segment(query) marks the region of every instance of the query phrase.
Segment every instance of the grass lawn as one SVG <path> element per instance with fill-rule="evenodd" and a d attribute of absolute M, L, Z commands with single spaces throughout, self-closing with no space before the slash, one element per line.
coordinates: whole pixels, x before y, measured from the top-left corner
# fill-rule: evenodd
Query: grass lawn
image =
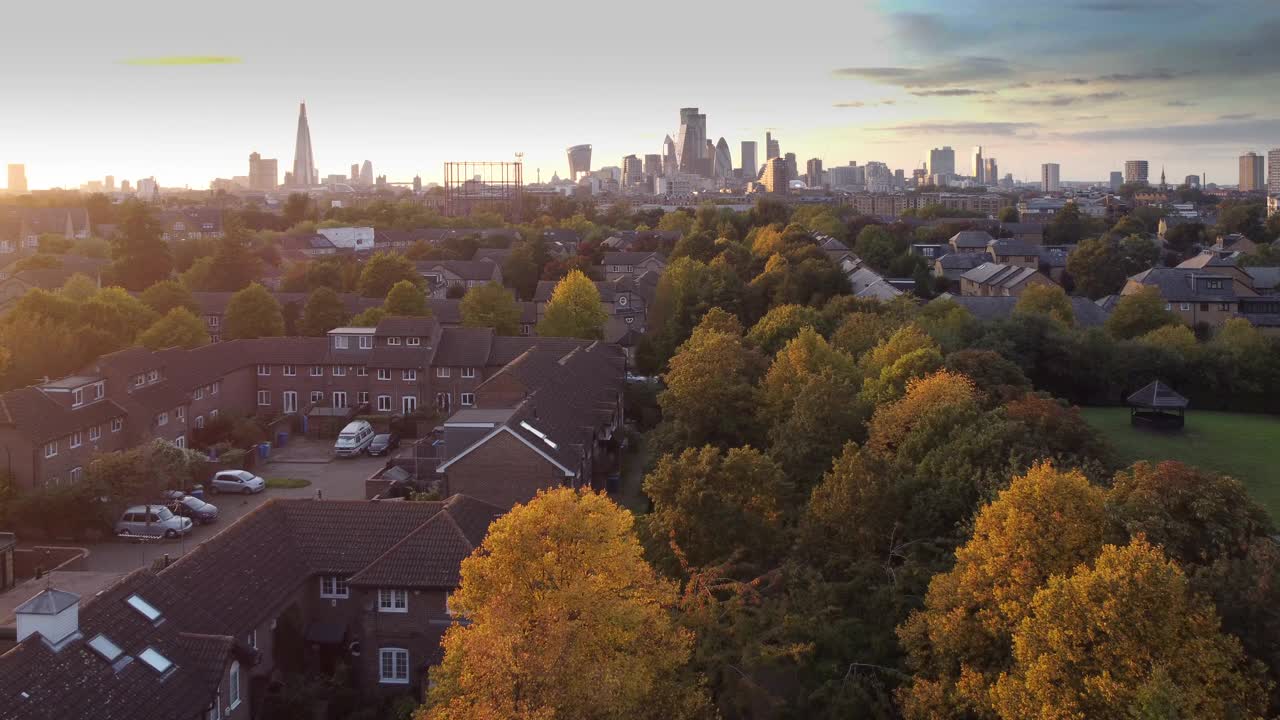
<path fill-rule="evenodd" d="M 308 487 L 311 483 L 309 480 L 298 478 L 292 478 L 272 477 L 265 479 L 266 487 L 270 489 L 292 489 Z"/>
<path fill-rule="evenodd" d="M 1176 460 L 1233 476 L 1243 482 L 1256 500 L 1269 510 L 1274 518 L 1280 520 L 1280 442 L 1280 418 L 1269 415 L 1188 410 L 1184 432 L 1168 434 L 1134 428 L 1130 425 L 1128 408 L 1081 408 L 1083 416 L 1113 444 L 1122 459 L 1128 462 L 1139 460 Z"/>

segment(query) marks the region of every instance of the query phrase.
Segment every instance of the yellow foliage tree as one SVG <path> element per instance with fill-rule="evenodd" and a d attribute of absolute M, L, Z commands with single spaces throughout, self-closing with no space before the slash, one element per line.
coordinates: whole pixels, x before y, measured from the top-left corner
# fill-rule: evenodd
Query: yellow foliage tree
<path fill-rule="evenodd" d="M 1192 330 L 1186 325 L 1176 324 L 1178 325 L 1165 325 L 1150 331 L 1138 338 L 1140 342 L 1167 350 L 1186 359 L 1192 358 L 1198 350 L 1198 343 Z"/>
<path fill-rule="evenodd" d="M 562 337 L 592 339 L 602 339 L 604 326 L 608 317 L 602 306 L 599 293 L 594 283 L 581 270 L 571 270 L 554 288 L 543 318 L 537 325 L 538 335 L 545 337 Z"/>
<path fill-rule="evenodd" d="M 1033 313 L 1046 314 L 1062 323 L 1069 325 L 1074 324 L 1074 311 L 1070 299 L 1061 286 L 1055 285 L 1042 284 L 1028 286 L 1015 305 L 1014 311 L 1018 313 Z"/>
<path fill-rule="evenodd" d="M 1028 617 L 1021 622 L 1013 641 L 1015 666 L 999 679 L 991 695 L 999 717 L 1008 720 L 1027 718 L 1088 718 L 1092 720 L 1127 720 L 1131 718 L 1195 718 L 1199 720 L 1262 719 L 1267 708 L 1267 689 L 1260 664 L 1247 660 L 1237 639 L 1221 632 L 1218 614 L 1207 599 L 1190 591 L 1184 572 L 1157 548 L 1139 538 L 1125 547 L 1105 546 L 1093 566 L 1081 565 L 1072 575 L 1056 575 L 1034 596 Z"/>
<path fill-rule="evenodd" d="M 600 494 L 564 489 L 545 491 L 526 505 L 518 505 L 492 524 L 482 547 L 462 563 L 460 588 L 451 596 L 451 607 L 469 622 L 451 626 L 444 636 L 444 662 L 431 670 L 434 683 L 426 706 L 418 711 L 418 720 L 586 720 L 600 718 L 678 719 L 707 716 L 707 697 L 686 670 L 693 642 L 690 632 L 677 627 L 670 613 L 677 600 L 677 585 L 659 577 L 643 558 L 630 513 Z"/>
<path fill-rule="evenodd" d="M 961 410 L 978 407 L 979 394 L 973 382 L 966 376 L 947 370 L 941 370 L 925 377 L 912 379 L 907 383 L 905 394 L 901 399 L 877 409 L 869 425 L 869 434 L 866 449 L 871 455 L 886 459 L 892 458 L 899 445 L 916 425 L 935 411 L 949 409 Z"/>

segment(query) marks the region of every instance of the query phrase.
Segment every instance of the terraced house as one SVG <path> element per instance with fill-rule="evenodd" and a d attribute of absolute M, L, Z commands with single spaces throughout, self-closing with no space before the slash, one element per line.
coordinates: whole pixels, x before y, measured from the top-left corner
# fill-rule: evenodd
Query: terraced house
<path fill-rule="evenodd" d="M 490 328 L 443 327 L 432 318 L 387 317 L 375 328 L 337 328 L 324 337 L 289 337 L 226 341 L 194 349 L 145 350 L 137 347 L 104 356 L 74 376 L 0 394 L 0 459 L 21 491 L 79 481 L 92 454 L 127 448 L 158 437 L 186 447 L 191 433 L 222 413 L 271 416 L 311 413 L 314 409 L 350 409 L 369 414 L 406 415 L 430 407 L 442 415 L 477 405 L 477 387 L 521 355 L 535 348 L 551 348 L 562 355 L 589 342 L 551 338 L 497 336 Z M 624 371 L 620 361 L 615 372 L 620 380 Z"/>

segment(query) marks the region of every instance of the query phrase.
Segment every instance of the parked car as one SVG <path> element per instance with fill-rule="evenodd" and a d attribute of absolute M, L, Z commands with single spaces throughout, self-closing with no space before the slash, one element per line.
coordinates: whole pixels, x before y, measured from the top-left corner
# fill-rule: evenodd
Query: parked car
<path fill-rule="evenodd" d="M 215 474 L 210 483 L 212 493 L 230 493 L 251 494 L 261 492 L 265 489 L 265 479 L 244 470 L 225 470 Z"/>
<path fill-rule="evenodd" d="M 140 505 L 127 508 L 115 525 L 116 535 L 123 537 L 159 537 L 172 538 L 190 533 L 193 526 L 192 519 L 177 516 L 164 505 Z"/>
<path fill-rule="evenodd" d="M 370 423 L 361 419 L 347 424 L 339 434 L 334 447 L 336 455 L 340 457 L 352 457 L 357 456 L 368 448 L 375 434 Z"/>
<path fill-rule="evenodd" d="M 209 524 L 216 521 L 219 513 L 217 507 L 198 498 L 188 495 L 184 495 L 179 499 L 172 501 L 169 507 L 175 514 L 189 518 L 201 524 Z"/>
<path fill-rule="evenodd" d="M 368 446 L 367 453 L 372 456 L 382 455 L 398 448 L 400 439 L 397 433 L 383 433 L 374 436 Z"/>

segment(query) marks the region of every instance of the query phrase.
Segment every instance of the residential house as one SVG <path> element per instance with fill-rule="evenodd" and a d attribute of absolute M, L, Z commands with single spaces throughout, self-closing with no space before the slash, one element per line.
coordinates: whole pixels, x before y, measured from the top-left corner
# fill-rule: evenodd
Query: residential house
<path fill-rule="evenodd" d="M 960 275 L 961 296 L 1020 296 L 1027 287 L 1038 284 L 1045 285 L 1054 285 L 1053 281 L 1033 268 L 1022 267 L 997 263 L 984 263 Z"/>
<path fill-rule="evenodd" d="M 636 277 L 620 277 L 616 279 L 595 282 L 604 309 L 608 319 L 604 328 L 603 338 L 606 342 L 617 343 L 630 333 L 644 334 L 647 330 L 647 313 L 656 295 L 658 272 L 648 272 Z M 536 322 L 543 319 L 557 281 L 540 281 L 535 290 L 533 301 L 536 311 Z"/>
<path fill-rule="evenodd" d="M 1015 241 L 1032 245 L 1039 245 L 1043 243 L 1044 224 L 1033 222 L 1002 222 L 999 226 L 1000 230 L 1008 234 L 1009 238 Z"/>
<path fill-rule="evenodd" d="M 328 677 L 340 664 L 352 668 L 356 692 L 371 701 L 400 694 L 419 700 L 429 683 L 428 668 L 441 659 L 440 637 L 455 620 L 447 598 L 458 587 L 461 562 L 479 545 L 501 509 L 458 495 L 441 502 L 340 501 L 272 499 L 162 569 L 139 569 L 89 599 L 49 587 L 17 609 L 17 645 L 0 657 L 0 691 L 6 699 L 6 714 L 33 720 L 62 720 L 85 717 L 249 720 L 272 712 L 272 682 L 286 671 Z"/>
<path fill-rule="evenodd" d="M 338 247 L 325 236 L 318 234 L 310 235 L 286 235 L 281 237 L 278 242 L 282 258 L 296 262 L 314 259 L 320 257 L 338 254 Z"/>
<path fill-rule="evenodd" d="M 851 291 L 854 296 L 859 297 L 889 300 L 904 293 L 886 279 L 868 267 L 862 266 L 848 275 Z"/>
<path fill-rule="evenodd" d="M 46 234 L 60 235 L 68 239 L 86 239 L 91 235 L 91 229 L 88 214 L 84 208 L 14 208 L 0 219 L 0 257 L 10 253 L 33 252 L 39 248 L 39 236 Z"/>
<path fill-rule="evenodd" d="M 960 293 L 961 275 L 985 263 L 991 262 L 991 256 L 987 253 L 956 253 L 948 252 L 935 260 L 933 264 L 934 276 L 946 278 L 949 292 Z M 941 247 L 949 249 L 949 245 Z"/>
<path fill-rule="evenodd" d="M 161 212 L 157 218 L 161 228 L 161 237 L 166 241 L 173 241 L 199 239 L 215 239 L 223 237 L 223 211 L 218 208 L 189 207 L 178 210 L 169 210 Z"/>
<path fill-rule="evenodd" d="M 971 296 L 948 294 L 942 294 L 934 302 L 944 300 L 952 302 L 965 308 L 975 318 L 982 321 L 992 321 L 1006 319 L 1012 316 L 1019 298 L 1012 296 Z M 1111 311 L 1083 297 L 1073 296 L 1069 298 L 1073 311 L 1075 324 L 1080 327 L 1102 327 Z"/>
<path fill-rule="evenodd" d="M 841 271 L 847 275 L 862 265 L 861 259 L 849 249 L 847 245 L 834 237 L 819 234 L 814 237 L 818 241 L 819 246 L 828 257 Z"/>
<path fill-rule="evenodd" d="M 1220 253 L 1251 253 L 1256 250 L 1257 244 L 1242 234 L 1238 233 L 1232 233 L 1225 235 L 1219 235 L 1216 240 L 1213 246 L 1214 251 Z"/>
<path fill-rule="evenodd" d="M 1203 252 L 1178 264 L 1176 268 L 1200 270 L 1210 274 L 1222 274 L 1231 276 L 1235 280 L 1253 289 L 1254 283 L 1254 277 L 1248 272 L 1249 268 L 1242 268 L 1237 263 L 1236 258 L 1211 252 Z"/>
<path fill-rule="evenodd" d="M 948 241 L 952 252 L 963 253 L 985 253 L 989 251 L 989 246 L 993 239 L 989 233 L 982 231 L 967 230 L 956 233 Z"/>
<path fill-rule="evenodd" d="M 105 259 L 66 255 L 57 257 L 62 266 L 55 268 L 33 268 L 13 272 L 7 267 L 0 271 L 0 313 L 32 289 L 41 289 L 51 291 L 59 289 L 74 275 L 83 274 L 96 284 L 101 286 L 103 272 L 109 262 Z"/>
<path fill-rule="evenodd" d="M 608 282 L 622 278 L 634 278 L 649 272 L 655 273 L 659 275 L 664 271 L 667 264 L 665 256 L 656 252 L 645 252 L 630 251 L 626 252 L 604 252 L 602 263 L 604 277 Z"/>
<path fill-rule="evenodd" d="M 1237 278 L 1234 273 L 1179 267 L 1175 268 L 1152 268 L 1130 277 L 1121 292 L 1121 296 L 1133 294 L 1147 287 L 1155 287 L 1166 302 L 1166 307 L 1189 325 L 1195 326 L 1200 323 L 1217 326 L 1239 313 L 1242 300 L 1258 296 L 1256 292 L 1245 282 Z"/>
<path fill-rule="evenodd" d="M 502 267 L 498 264 L 483 260 L 431 260 L 416 263 L 417 272 L 427 280 L 427 292 L 429 297 L 438 298 L 447 298 L 451 289 L 456 293 L 464 293 L 468 289 L 486 284 L 490 282 L 502 283 Z"/>
<path fill-rule="evenodd" d="M 988 245 L 988 253 L 996 263 L 1034 269 L 1039 267 L 1041 260 L 1041 247 L 1010 240 L 993 239 Z"/>
<path fill-rule="evenodd" d="M 341 227 L 323 228 L 316 230 L 317 234 L 323 236 L 336 248 L 340 251 L 353 252 L 370 252 L 374 250 L 375 242 L 375 230 L 371 227 Z"/>

